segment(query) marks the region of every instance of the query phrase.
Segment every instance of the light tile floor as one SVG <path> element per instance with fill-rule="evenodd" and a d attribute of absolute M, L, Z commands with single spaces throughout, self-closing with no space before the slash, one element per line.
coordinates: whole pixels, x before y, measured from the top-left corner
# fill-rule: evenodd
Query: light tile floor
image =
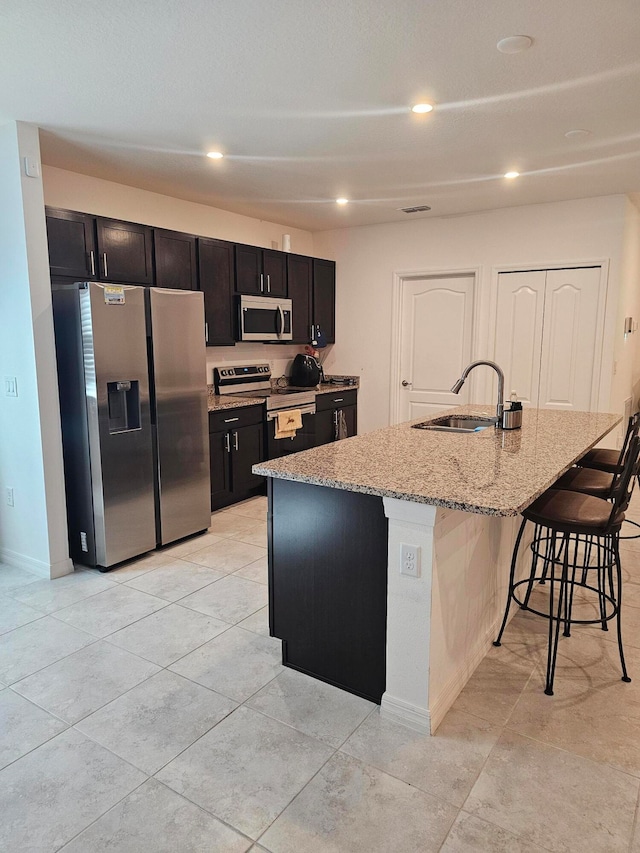
<path fill-rule="evenodd" d="M 223 853 L 430 853 L 572 851 L 640 853 L 640 828 L 636 824 L 640 778 L 640 540 L 623 543 L 625 646 L 632 683 L 620 682 L 615 632 L 580 627 L 561 643 L 554 697 L 543 695 L 546 637 L 544 624 L 529 614 L 518 614 L 508 627 L 502 648 L 492 647 L 432 739 L 381 719 L 376 706 L 281 666 L 280 643 L 267 635 L 266 499 L 258 498 L 213 515 L 210 532 L 105 574 L 84 570 L 51 583 L 9 566 L 0 566 L 0 851 Z M 636 497 L 629 516 L 640 521 L 640 497 Z"/>

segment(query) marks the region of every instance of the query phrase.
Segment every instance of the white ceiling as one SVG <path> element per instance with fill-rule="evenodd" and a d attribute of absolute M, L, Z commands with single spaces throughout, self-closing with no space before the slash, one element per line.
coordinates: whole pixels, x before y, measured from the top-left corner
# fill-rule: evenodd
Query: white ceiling
<path fill-rule="evenodd" d="M 636 0 L 103 0 L 5 0 L 0 6 L 0 118 L 36 122 L 40 127 L 44 163 L 310 230 L 410 219 L 398 207 L 429 203 L 433 212 L 413 217 L 452 215 L 484 209 L 640 190 L 640 3 Z M 533 37 L 533 47 L 525 53 L 507 56 L 496 51 L 497 40 L 518 33 Z M 408 111 L 411 104 L 425 99 L 437 105 L 433 113 L 420 117 Z M 568 140 L 563 133 L 580 127 L 592 131 L 584 140 Z M 202 156 L 214 148 L 227 154 L 217 163 Z M 512 168 L 521 172 L 521 178 L 507 182 L 501 175 Z M 342 209 L 333 202 L 340 195 L 353 201 Z"/>

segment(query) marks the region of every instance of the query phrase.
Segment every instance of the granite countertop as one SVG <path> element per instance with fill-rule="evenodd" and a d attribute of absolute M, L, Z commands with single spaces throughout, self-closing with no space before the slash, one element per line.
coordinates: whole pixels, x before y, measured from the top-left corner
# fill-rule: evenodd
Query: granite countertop
<path fill-rule="evenodd" d="M 476 513 L 499 516 L 516 516 L 616 425 L 622 418 L 615 414 L 524 409 L 522 429 L 512 431 L 497 430 L 493 427 L 469 434 L 412 429 L 410 424 L 422 422 L 424 418 L 343 440 L 254 466 L 253 471 L 257 474 L 369 494 L 391 497 Z M 496 406 L 475 404 L 449 409 L 437 414 L 493 414 Z"/>
<path fill-rule="evenodd" d="M 208 411 L 213 412 L 227 409 L 243 407 L 253 405 L 260 405 L 264 404 L 264 398 L 235 397 L 231 394 L 225 395 L 219 395 L 215 393 L 213 385 L 208 385 Z M 341 376 L 333 375 L 338 379 L 350 378 L 355 380 L 355 384 L 345 385 L 333 384 L 329 382 L 321 383 L 315 390 L 317 394 L 327 394 L 354 390 L 358 390 L 359 386 L 359 377 Z"/>

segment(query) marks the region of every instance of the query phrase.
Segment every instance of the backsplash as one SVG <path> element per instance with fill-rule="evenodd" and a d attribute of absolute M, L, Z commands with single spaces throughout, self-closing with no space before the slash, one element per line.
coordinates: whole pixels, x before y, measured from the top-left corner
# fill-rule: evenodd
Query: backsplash
<path fill-rule="evenodd" d="M 298 354 L 304 352 L 304 345 L 278 344 L 240 343 L 233 347 L 208 347 L 206 355 L 206 378 L 207 384 L 213 383 L 213 369 L 218 366 L 241 365 L 251 365 L 261 363 L 269 363 L 273 379 L 289 375 L 293 358 Z M 332 364 L 332 345 L 320 351 L 320 358 L 326 370 Z"/>

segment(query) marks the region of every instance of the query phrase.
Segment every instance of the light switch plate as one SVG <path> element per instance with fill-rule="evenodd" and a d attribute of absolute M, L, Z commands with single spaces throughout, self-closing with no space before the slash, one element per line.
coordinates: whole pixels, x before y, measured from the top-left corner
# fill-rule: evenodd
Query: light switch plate
<path fill-rule="evenodd" d="M 17 377 L 4 376 L 5 390 L 5 396 L 10 397 L 18 397 L 17 381 Z"/>

